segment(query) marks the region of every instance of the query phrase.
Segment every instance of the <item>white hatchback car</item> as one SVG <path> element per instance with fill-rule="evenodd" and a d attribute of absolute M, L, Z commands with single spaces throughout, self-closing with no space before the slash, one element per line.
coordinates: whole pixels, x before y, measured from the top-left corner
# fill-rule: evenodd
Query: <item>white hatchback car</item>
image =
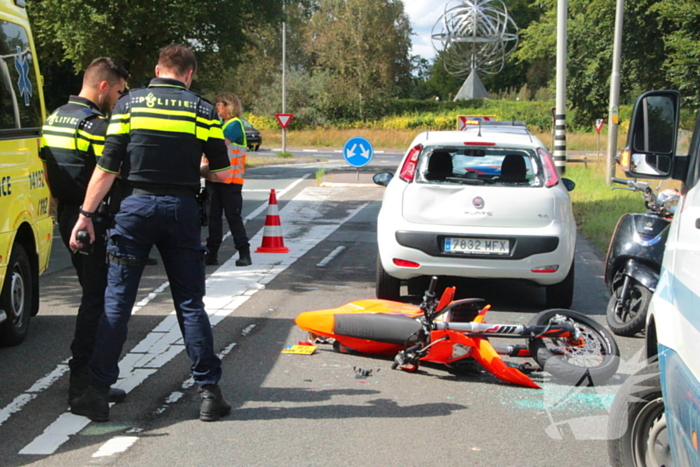
<path fill-rule="evenodd" d="M 378 249 L 376 294 L 379 299 L 399 300 L 401 281 L 432 275 L 477 278 L 521 279 L 546 287 L 547 307 L 571 307 L 574 288 L 574 256 L 576 228 L 568 192 L 574 187 L 573 181 L 560 177 L 544 144 L 529 133 L 522 122 L 491 122 L 469 126 L 466 131 L 441 131 L 420 133 L 412 142 L 395 175 L 387 172 L 375 174 L 374 182 L 387 187 L 378 218 Z"/>

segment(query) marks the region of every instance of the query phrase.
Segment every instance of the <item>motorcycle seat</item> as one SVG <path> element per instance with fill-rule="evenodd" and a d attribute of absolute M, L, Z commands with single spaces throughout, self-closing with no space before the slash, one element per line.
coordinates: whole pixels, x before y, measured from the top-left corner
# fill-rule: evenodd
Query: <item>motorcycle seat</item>
<path fill-rule="evenodd" d="M 409 338 L 421 329 L 421 324 L 415 319 L 403 315 L 395 314 L 383 314 L 379 313 L 375 314 L 355 313 L 351 314 L 336 314 L 334 320 L 334 334 L 385 343 L 400 345 L 406 345 Z"/>

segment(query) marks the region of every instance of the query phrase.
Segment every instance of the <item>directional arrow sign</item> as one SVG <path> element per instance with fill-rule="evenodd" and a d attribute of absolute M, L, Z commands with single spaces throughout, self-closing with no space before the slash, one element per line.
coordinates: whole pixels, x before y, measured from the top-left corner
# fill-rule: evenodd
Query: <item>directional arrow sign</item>
<path fill-rule="evenodd" d="M 286 129 L 293 117 L 293 114 L 275 114 L 276 118 L 277 118 L 278 122 L 282 129 Z"/>
<path fill-rule="evenodd" d="M 346 161 L 351 165 L 357 167 L 362 167 L 368 164 L 371 160 L 373 156 L 373 148 L 370 142 L 366 139 L 362 137 L 353 137 L 346 142 L 343 148 L 343 154 Z"/>

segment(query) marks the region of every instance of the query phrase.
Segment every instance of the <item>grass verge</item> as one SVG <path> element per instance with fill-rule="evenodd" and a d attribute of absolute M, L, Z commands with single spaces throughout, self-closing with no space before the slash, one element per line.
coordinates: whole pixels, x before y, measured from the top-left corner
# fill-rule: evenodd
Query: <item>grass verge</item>
<path fill-rule="evenodd" d="M 618 189 L 613 190 L 605 183 L 605 166 L 603 162 L 589 163 L 587 169 L 581 164 L 568 164 L 565 177 L 572 179 L 576 183 L 576 187 L 570 194 L 572 201 L 573 210 L 579 233 L 589 240 L 603 255 L 607 249 L 618 220 L 623 214 L 633 212 L 645 212 L 645 206 L 641 193 Z M 679 188 L 679 183 L 675 181 L 662 181 L 660 189 L 671 188 Z M 659 186 L 659 181 L 649 180 L 649 185 L 655 189 Z M 626 178 L 624 174 L 618 171 L 615 177 Z"/>
<path fill-rule="evenodd" d="M 320 128 L 315 130 L 287 131 L 287 145 L 293 147 L 305 147 L 334 148 L 343 147 L 347 140 L 356 136 L 362 136 L 369 140 L 375 148 L 398 149 L 402 151 L 406 150 L 416 135 L 429 129 L 394 130 L 362 129 L 324 129 Z M 574 151 L 582 150 L 594 152 L 599 151 L 603 154 L 607 152 L 607 135 L 603 132 L 600 137 L 595 133 L 567 133 L 567 149 Z M 261 130 L 265 146 L 277 147 L 281 146 L 281 130 Z M 553 136 L 549 133 L 532 133 L 547 146 L 551 146 Z M 626 134 L 619 135 L 617 148 L 622 148 L 625 144 Z"/>

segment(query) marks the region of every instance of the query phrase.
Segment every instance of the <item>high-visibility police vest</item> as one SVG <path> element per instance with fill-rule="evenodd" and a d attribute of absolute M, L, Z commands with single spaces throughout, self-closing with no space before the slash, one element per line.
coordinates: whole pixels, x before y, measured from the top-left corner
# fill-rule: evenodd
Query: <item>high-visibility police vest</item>
<path fill-rule="evenodd" d="M 223 127 L 224 133 L 226 128 L 226 127 L 235 122 L 239 123 L 243 137 L 243 144 L 241 145 L 232 142 L 232 143 L 228 145 L 228 154 L 231 167 L 230 166 L 229 176 L 224 183 L 230 183 L 243 184 L 244 180 L 245 166 L 247 154 L 247 140 L 243 124 L 239 118 L 235 117 L 224 123 Z"/>
<path fill-rule="evenodd" d="M 42 129 L 41 148 L 41 159 L 46 163 L 47 171 L 47 179 L 53 196 L 63 203 L 79 205 L 83 203 L 87 186 L 96 164 L 96 158 L 101 156 L 105 138 L 103 134 L 93 134 L 96 125 L 106 125 L 104 118 L 98 111 L 78 102 L 72 100 L 69 104 L 60 107 L 49 116 Z M 101 119 L 104 121 L 84 122 L 89 119 Z"/>

